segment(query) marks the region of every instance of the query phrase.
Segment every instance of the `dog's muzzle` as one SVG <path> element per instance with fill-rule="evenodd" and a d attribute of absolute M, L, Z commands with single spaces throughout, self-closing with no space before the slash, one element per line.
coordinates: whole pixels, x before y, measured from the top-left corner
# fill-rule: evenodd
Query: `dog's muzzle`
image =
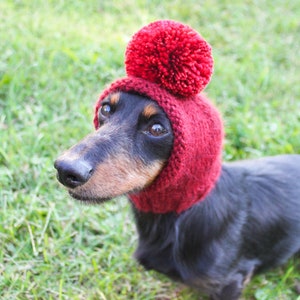
<path fill-rule="evenodd" d="M 88 162 L 80 159 L 73 160 L 63 159 L 58 158 L 55 162 L 54 166 L 57 170 L 57 177 L 60 182 L 65 186 L 72 189 L 82 185 L 86 183 L 92 175 L 93 171 L 93 169 Z"/>

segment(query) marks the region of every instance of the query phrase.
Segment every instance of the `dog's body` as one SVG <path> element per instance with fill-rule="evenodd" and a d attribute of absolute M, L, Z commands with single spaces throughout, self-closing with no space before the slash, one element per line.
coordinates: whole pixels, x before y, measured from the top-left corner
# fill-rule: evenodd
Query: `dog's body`
<path fill-rule="evenodd" d="M 300 250 L 300 155 L 284 155 L 260 159 L 223 164 L 220 178 L 211 193 L 203 200 L 180 214 L 175 213 L 157 214 L 142 212 L 133 207 L 139 238 L 139 244 L 135 255 L 138 261 L 148 269 L 154 269 L 186 284 L 204 290 L 215 300 L 234 300 L 239 298 L 243 287 L 253 274 L 281 264 Z M 132 94 L 121 93 L 112 95 L 103 102 L 99 117 L 100 129 L 87 137 L 62 155 L 55 163 L 60 181 L 69 188 L 70 194 L 75 198 L 85 201 L 99 203 L 122 194 L 134 193 L 150 185 L 156 178 L 166 163 L 172 149 L 173 138 L 171 126 L 168 119 L 160 107 L 149 99 Z"/>
<path fill-rule="evenodd" d="M 300 249 L 300 155 L 284 155 L 254 160 L 224 164 L 221 176 L 214 190 L 206 199 L 179 215 L 172 214 L 164 215 L 147 214 L 134 210 L 139 236 L 139 244 L 136 254 L 137 260 L 147 268 L 154 269 L 175 279 L 181 280 L 187 284 L 204 290 L 211 295 L 213 299 L 238 299 L 244 284 L 251 278 L 252 274 L 280 265 Z"/>

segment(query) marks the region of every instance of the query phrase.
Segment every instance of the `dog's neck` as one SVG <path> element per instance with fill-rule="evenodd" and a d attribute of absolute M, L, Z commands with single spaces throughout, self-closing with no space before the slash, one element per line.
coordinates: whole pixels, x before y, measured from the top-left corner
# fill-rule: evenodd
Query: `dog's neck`
<path fill-rule="evenodd" d="M 232 188 L 242 176 L 237 174 L 233 179 L 229 170 L 223 165 L 221 175 L 214 188 L 208 196 L 202 201 L 198 202 L 188 209 L 179 214 L 173 212 L 162 214 L 148 213 L 138 210 L 133 203 L 132 207 L 139 237 L 138 247 L 135 254 L 136 259 L 147 269 L 154 269 L 174 279 L 182 280 L 182 276 L 177 269 L 174 258 L 173 251 L 182 245 L 187 245 L 188 249 L 200 249 L 204 248 L 221 233 L 230 221 L 238 208 L 238 200 L 241 195 L 234 195 L 229 202 L 228 196 Z M 194 264 L 192 250 L 188 258 L 188 263 Z"/>

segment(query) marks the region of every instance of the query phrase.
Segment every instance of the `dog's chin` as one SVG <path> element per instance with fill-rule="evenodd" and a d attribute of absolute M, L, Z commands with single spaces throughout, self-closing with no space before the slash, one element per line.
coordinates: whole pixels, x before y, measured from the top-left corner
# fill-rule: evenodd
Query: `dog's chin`
<path fill-rule="evenodd" d="M 92 197 L 88 197 L 83 195 L 80 195 L 76 193 L 71 190 L 68 191 L 71 197 L 83 203 L 84 204 L 101 204 L 110 200 L 112 199 L 110 198 Z"/>

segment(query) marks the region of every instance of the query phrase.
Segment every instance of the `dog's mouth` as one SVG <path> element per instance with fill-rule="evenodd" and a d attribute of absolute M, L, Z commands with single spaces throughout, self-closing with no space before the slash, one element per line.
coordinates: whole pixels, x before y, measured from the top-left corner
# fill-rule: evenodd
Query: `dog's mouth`
<path fill-rule="evenodd" d="M 83 195 L 80 195 L 76 193 L 72 190 L 68 190 L 69 193 L 71 197 L 85 204 L 101 204 L 110 200 L 111 200 L 111 198 L 91 197 Z"/>

